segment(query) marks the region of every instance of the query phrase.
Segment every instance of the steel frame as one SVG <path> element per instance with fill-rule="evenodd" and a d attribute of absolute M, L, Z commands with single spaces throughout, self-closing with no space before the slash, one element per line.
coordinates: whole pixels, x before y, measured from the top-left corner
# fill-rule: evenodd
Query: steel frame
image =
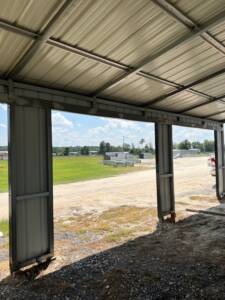
<path fill-rule="evenodd" d="M 144 108 L 137 106 L 108 100 L 101 98 L 97 98 L 88 96 L 84 96 L 76 93 L 64 92 L 35 85 L 27 84 L 22 83 L 10 80 L 0 80 L 0 102 L 12 104 L 32 106 L 42 106 L 64 111 L 71 111 L 71 112 L 110 117 L 148 122 L 158 122 L 172 124 L 217 130 L 221 130 L 223 124 L 217 121 L 183 115 L 154 109 Z"/>

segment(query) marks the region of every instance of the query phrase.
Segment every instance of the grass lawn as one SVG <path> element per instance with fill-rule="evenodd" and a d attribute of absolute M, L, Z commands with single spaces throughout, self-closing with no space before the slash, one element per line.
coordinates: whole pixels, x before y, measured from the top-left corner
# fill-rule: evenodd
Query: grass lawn
<path fill-rule="evenodd" d="M 9 225 L 7 220 L 0 220 L 0 232 L 2 232 L 4 236 L 8 236 L 9 232 Z"/>
<path fill-rule="evenodd" d="M 89 157 L 82 156 L 78 157 L 58 157 L 53 159 L 53 178 L 54 184 L 67 183 L 95 179 L 108 177 L 118 175 L 124 173 L 136 171 L 140 168 L 136 167 L 119 167 L 107 166 L 103 165 L 102 160 L 102 156 L 97 156 Z"/>
<path fill-rule="evenodd" d="M 68 183 L 108 177 L 139 170 L 139 167 L 122 167 L 104 166 L 102 163 L 102 157 L 100 156 L 87 157 L 83 156 L 76 157 L 53 157 L 53 178 L 54 184 Z M 7 161 L 0 161 L 0 192 L 6 192 L 8 189 L 8 170 Z"/>
<path fill-rule="evenodd" d="M 4 192 L 8 190 L 8 161 L 6 161 L 0 160 L 0 192 Z"/>

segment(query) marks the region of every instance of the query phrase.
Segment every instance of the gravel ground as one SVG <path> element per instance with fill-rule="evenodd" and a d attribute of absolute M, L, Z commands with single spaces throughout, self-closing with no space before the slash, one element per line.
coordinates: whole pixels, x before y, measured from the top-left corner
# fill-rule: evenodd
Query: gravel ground
<path fill-rule="evenodd" d="M 214 217 L 202 215 L 193 215 L 173 225 L 167 224 L 159 226 L 154 233 L 142 236 L 110 249 L 74 262 L 59 268 L 53 272 L 49 273 L 45 270 L 35 269 L 17 276 L 15 279 L 6 278 L 0 282 L 0 291 L 1 299 L 104 299 L 141 299 L 224 299 L 225 289 L 225 273 L 224 264 L 225 260 L 224 241 L 224 219 L 220 217 Z M 54 268 L 58 265 L 56 259 L 48 268 Z"/>

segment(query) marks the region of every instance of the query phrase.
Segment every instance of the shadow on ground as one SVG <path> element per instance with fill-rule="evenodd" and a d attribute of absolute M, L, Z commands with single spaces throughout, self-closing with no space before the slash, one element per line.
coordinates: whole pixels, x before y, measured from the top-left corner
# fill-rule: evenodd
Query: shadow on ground
<path fill-rule="evenodd" d="M 63 267 L 49 274 L 41 274 L 47 265 L 31 270 L 27 273 L 21 273 L 15 278 L 10 277 L 3 279 L 0 283 L 0 299 L 114 299 L 118 300 L 125 299 L 224 299 L 225 291 L 225 243 L 224 227 L 225 219 L 221 217 L 198 214 L 189 217 L 175 224 L 160 224 L 154 233 L 137 238 L 117 247 L 110 249 Z M 215 211 L 221 211 L 223 204 L 209 209 Z"/>

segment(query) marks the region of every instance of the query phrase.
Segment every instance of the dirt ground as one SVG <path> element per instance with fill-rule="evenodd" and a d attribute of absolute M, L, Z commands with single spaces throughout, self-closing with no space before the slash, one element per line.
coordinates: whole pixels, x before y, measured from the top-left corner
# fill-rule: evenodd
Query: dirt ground
<path fill-rule="evenodd" d="M 149 165 L 150 169 L 133 173 L 130 173 L 109 178 L 66 184 L 58 185 L 54 186 L 54 214 L 56 218 L 76 214 L 82 214 L 99 212 L 116 207 L 124 205 L 142 207 L 156 207 L 156 181 L 154 163 L 153 159 Z M 215 196 L 215 190 L 212 188 L 215 183 L 215 178 L 211 177 L 207 163 L 207 157 L 194 157 L 192 158 L 182 158 L 174 160 L 175 181 L 176 207 L 177 210 L 183 210 L 183 206 L 187 206 L 208 207 L 209 198 Z M 0 193 L 0 219 L 8 217 L 8 193 Z M 201 197 L 201 195 L 207 195 L 207 197 Z M 195 196 L 191 200 L 190 196 Z"/>
<path fill-rule="evenodd" d="M 7 243 L 0 243 L 0 299 L 116 299 L 212 299 L 224 299 L 225 289 L 224 283 L 225 273 L 223 266 L 225 259 L 224 234 L 224 217 L 219 217 L 189 213 L 184 209 L 191 208 L 225 212 L 225 205 L 217 200 L 215 196 L 215 178 L 210 176 L 206 157 L 176 159 L 174 163 L 177 219 L 177 224 L 157 224 L 156 202 L 155 171 L 152 165 L 150 169 L 106 179 L 102 179 L 79 183 L 55 186 L 54 190 L 55 200 L 55 253 L 56 259 L 52 262 L 19 274 L 14 278 L 10 277 L 8 272 L 7 249 Z"/>

